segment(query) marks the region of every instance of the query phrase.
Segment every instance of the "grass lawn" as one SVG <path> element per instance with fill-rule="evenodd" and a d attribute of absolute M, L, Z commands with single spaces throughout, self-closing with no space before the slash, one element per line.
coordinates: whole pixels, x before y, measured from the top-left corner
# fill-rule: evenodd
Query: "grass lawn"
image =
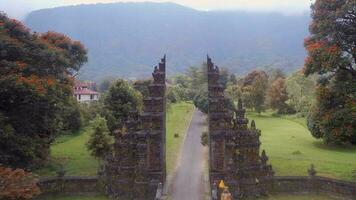
<path fill-rule="evenodd" d="M 89 127 L 86 127 L 79 131 L 79 132 L 72 135 L 68 135 L 62 136 L 56 140 L 55 144 L 51 145 L 51 161 L 49 165 L 42 169 L 35 171 L 35 173 L 41 176 L 55 176 L 59 168 L 59 164 L 62 163 L 67 173 L 65 174 L 69 176 L 73 175 L 82 176 L 96 175 L 98 164 L 97 160 L 89 154 L 85 145 L 89 138 L 91 131 Z M 167 166 L 168 172 L 171 172 L 175 165 L 175 162 L 179 154 L 179 149 L 182 142 L 191 119 L 194 108 L 194 104 L 182 102 L 177 104 L 172 104 L 167 112 L 167 151 L 166 155 L 167 159 Z M 179 134 L 180 138 L 174 138 L 175 133 Z"/>
<path fill-rule="evenodd" d="M 95 158 L 91 156 L 87 149 L 85 145 L 89 138 L 91 133 L 89 126 L 79 131 L 79 133 L 72 135 L 65 135 L 57 139 L 55 143 L 51 147 L 51 163 L 46 167 L 42 169 L 35 172 L 41 176 L 55 176 L 59 168 L 59 164 L 62 163 L 66 171 L 66 175 L 71 176 L 71 175 L 82 176 L 95 175 L 97 172 L 98 162 Z"/>
<path fill-rule="evenodd" d="M 320 176 L 335 178 L 346 180 L 356 181 L 356 146 L 349 146 L 345 147 L 335 146 L 330 146 L 323 144 L 323 142 L 312 137 L 303 120 L 291 117 L 272 117 L 270 113 L 260 115 L 253 113 L 249 113 L 248 116 L 250 120 L 254 119 L 258 129 L 262 130 L 261 140 L 262 144 L 261 148 L 266 150 L 274 169 L 279 176 L 303 176 L 307 175 L 307 170 L 310 166 L 313 163 Z"/>
<path fill-rule="evenodd" d="M 180 149 L 191 121 L 193 112 L 195 108 L 192 103 L 187 103 L 180 103 L 171 105 L 167 113 L 167 118 L 166 131 L 167 129 L 166 138 L 166 155 L 167 173 L 170 174 L 174 171 L 176 164 L 177 159 L 180 154 Z M 176 133 L 180 134 L 178 138 L 175 138 L 174 135 Z"/>

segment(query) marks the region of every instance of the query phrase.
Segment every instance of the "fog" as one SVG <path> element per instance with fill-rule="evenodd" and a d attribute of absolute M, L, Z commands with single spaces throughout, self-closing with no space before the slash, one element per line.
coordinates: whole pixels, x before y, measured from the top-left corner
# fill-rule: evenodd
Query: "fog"
<path fill-rule="evenodd" d="M 313 0 L 169 0 L 149 0 L 151 2 L 170 2 L 179 4 L 200 10 L 244 10 L 248 11 L 271 12 L 278 12 L 290 15 L 300 14 L 308 10 Z M 0 11 L 7 13 L 9 17 L 17 18 L 18 19 L 22 19 L 31 11 L 45 8 L 49 8 L 63 6 L 83 4 L 102 3 L 127 2 L 143 2 L 148 0 L 124 0 L 119 1 L 115 0 L 47 0 L 0 0 Z"/>

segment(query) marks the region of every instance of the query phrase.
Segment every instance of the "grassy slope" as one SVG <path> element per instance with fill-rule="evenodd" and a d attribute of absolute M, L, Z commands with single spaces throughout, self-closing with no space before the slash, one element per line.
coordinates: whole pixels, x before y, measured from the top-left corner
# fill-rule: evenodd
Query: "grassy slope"
<path fill-rule="evenodd" d="M 55 175 L 58 168 L 58 164 L 61 163 L 65 166 L 65 170 L 67 171 L 66 175 L 73 175 L 82 176 L 91 175 L 95 175 L 97 171 L 98 161 L 93 158 L 87 150 L 85 145 L 89 138 L 91 131 L 89 127 L 88 127 L 81 130 L 78 134 L 70 136 L 63 136 L 57 139 L 56 144 L 52 145 L 51 150 L 51 154 L 52 160 L 51 164 L 47 167 L 36 172 L 42 176 L 51 176 Z"/>
<path fill-rule="evenodd" d="M 51 150 L 52 161 L 50 165 L 35 172 L 41 176 L 54 176 L 59 167 L 59 163 L 63 163 L 67 172 L 67 175 L 77 175 L 82 176 L 91 175 L 95 175 L 97 171 L 98 162 L 90 155 L 86 148 L 85 144 L 88 140 L 91 132 L 89 128 L 84 128 L 76 134 L 68 136 L 62 136 L 56 140 L 56 144 L 52 145 Z M 172 104 L 167 113 L 167 166 L 168 172 L 171 172 L 175 165 L 179 153 L 178 149 L 179 149 L 184 137 L 193 113 L 194 107 L 191 103 L 180 103 L 176 104 Z M 178 133 L 181 136 L 178 138 L 174 138 L 174 133 Z"/>
<path fill-rule="evenodd" d="M 276 171 L 276 175 L 307 175 L 307 170 L 312 163 L 314 164 L 319 175 L 323 176 L 356 181 L 356 147 L 344 147 L 328 146 L 322 143 L 322 141 L 314 139 L 310 134 L 302 120 L 293 118 L 282 118 L 272 117 L 268 114 L 263 114 L 259 116 L 253 113 L 249 113 L 248 117 L 250 120 L 255 119 L 257 126 L 262 132 L 261 143 L 262 141 L 262 149 L 266 149 L 268 155 L 275 171 Z"/>
<path fill-rule="evenodd" d="M 177 104 L 172 104 L 167 113 L 167 122 L 166 126 L 167 131 L 166 138 L 166 156 L 167 170 L 168 174 L 172 173 L 175 168 L 177 159 L 180 153 L 180 149 L 190 123 L 194 109 L 194 105 L 190 103 L 181 103 Z M 174 138 L 175 133 L 179 134 L 179 138 Z"/>

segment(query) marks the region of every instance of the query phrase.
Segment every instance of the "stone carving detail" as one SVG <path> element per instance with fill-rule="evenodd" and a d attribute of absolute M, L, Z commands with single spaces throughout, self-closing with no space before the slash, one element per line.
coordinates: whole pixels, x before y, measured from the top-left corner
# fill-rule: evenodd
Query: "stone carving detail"
<path fill-rule="evenodd" d="M 125 124 L 125 129 L 115 131 L 115 141 L 113 154 L 108 156 L 104 169 L 104 176 L 106 184 L 106 193 L 115 199 L 129 199 L 140 200 L 153 199 L 155 195 L 156 190 L 159 183 L 164 183 L 166 176 L 165 149 L 165 142 L 166 128 L 165 124 L 166 118 L 166 106 L 165 95 L 166 87 L 165 83 L 166 77 L 166 56 L 164 56 L 158 66 L 154 67 L 153 77 L 153 81 L 149 86 L 149 96 L 144 101 L 144 109 L 142 115 L 136 111 L 132 111 L 128 119 Z"/>
<path fill-rule="evenodd" d="M 232 110 L 228 109 L 228 102 L 224 95 L 224 88 L 219 82 L 220 75 L 219 70 L 208 56 L 207 61 L 208 84 L 209 96 L 209 130 L 210 164 L 209 173 L 212 186 L 222 180 L 226 183 L 235 199 L 251 198 L 266 195 L 272 181 L 274 174 L 272 166 L 267 164 L 268 158 L 265 151 L 260 154 L 260 131 L 256 129 L 256 125 L 253 120 L 248 128 L 249 121 L 245 116 L 245 111 L 241 100 L 238 101 L 237 107 Z"/>

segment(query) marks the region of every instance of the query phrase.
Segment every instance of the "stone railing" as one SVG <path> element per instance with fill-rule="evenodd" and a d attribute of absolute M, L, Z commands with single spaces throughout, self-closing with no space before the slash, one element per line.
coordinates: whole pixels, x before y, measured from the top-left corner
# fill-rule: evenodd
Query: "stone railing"
<path fill-rule="evenodd" d="M 274 194 L 299 194 L 318 193 L 327 195 L 338 199 L 349 200 L 356 200 L 356 182 L 352 182 L 344 181 L 328 178 L 316 176 L 275 176 L 270 180 L 272 184 L 271 184 L 269 189 L 269 193 Z M 217 200 L 219 195 L 219 191 L 216 185 L 212 187 L 211 194 L 211 200 Z"/>
<path fill-rule="evenodd" d="M 273 182 L 271 190 L 272 193 L 313 193 L 313 192 L 326 194 L 332 196 L 338 196 L 344 199 L 356 199 L 356 182 L 350 182 L 321 177 L 316 176 L 300 177 L 302 176 L 290 177 L 289 176 L 279 177 L 278 176 L 273 178 Z"/>
<path fill-rule="evenodd" d="M 315 176 L 277 176 L 272 179 L 272 185 L 270 189 L 270 193 L 286 193 L 290 194 L 297 193 L 323 193 L 331 196 L 342 197 L 342 199 L 348 199 L 352 200 L 356 199 L 356 182 L 350 182 Z M 53 177 L 40 179 L 39 183 L 38 183 L 43 195 L 53 194 L 82 195 L 95 195 L 104 193 L 104 185 L 99 181 L 98 177 L 82 177 L 77 176 L 73 177 Z M 158 184 L 156 191 L 155 200 L 161 200 L 165 199 L 164 188 L 163 184 Z"/>
<path fill-rule="evenodd" d="M 72 195 L 91 194 L 89 195 L 99 194 L 104 192 L 104 188 L 103 184 L 101 184 L 98 178 L 99 177 L 90 177 L 70 176 L 72 177 L 67 176 L 69 177 L 56 177 L 44 178 L 40 179 L 38 184 L 41 190 L 42 194 L 43 195 L 54 194 L 58 193 Z"/>
<path fill-rule="evenodd" d="M 39 180 L 38 184 L 42 192 L 41 196 L 45 196 L 54 194 L 77 195 L 96 195 L 105 193 L 105 188 L 104 184 L 99 181 L 99 178 L 95 176 L 91 177 L 71 176 L 64 176 L 62 177 L 55 177 L 43 178 Z M 166 198 L 164 190 L 164 186 L 160 183 L 159 184 L 151 183 L 150 188 L 154 189 L 155 194 L 151 195 L 153 200 L 153 195 L 155 195 L 154 200 L 163 200 Z"/>

